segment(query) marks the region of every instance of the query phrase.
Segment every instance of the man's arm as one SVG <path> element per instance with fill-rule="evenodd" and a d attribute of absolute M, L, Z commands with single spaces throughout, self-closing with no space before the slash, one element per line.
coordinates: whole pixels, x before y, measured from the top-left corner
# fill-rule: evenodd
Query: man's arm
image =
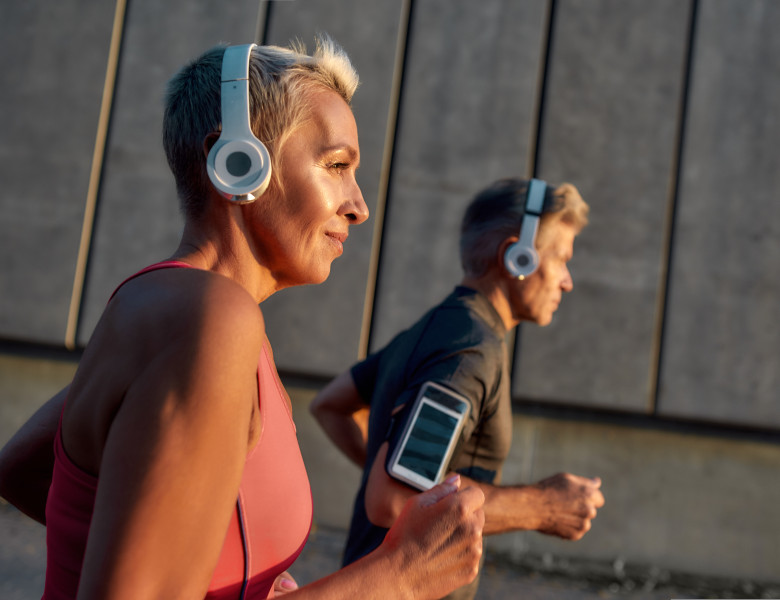
<path fill-rule="evenodd" d="M 22 512 L 40 523 L 45 524 L 45 509 L 54 463 L 54 453 L 53 444 L 68 387 L 62 390 L 37 410 L 0 451 L 0 495 Z"/>
<path fill-rule="evenodd" d="M 321 390 L 310 405 L 310 411 L 328 436 L 339 449 L 353 462 L 360 468 L 364 468 L 366 457 L 368 420 L 369 408 L 360 395 L 349 370 L 337 377 Z"/>
<path fill-rule="evenodd" d="M 566 473 L 559 473 L 533 484 L 498 486 L 476 482 L 464 477 L 464 481 L 481 488 L 486 497 L 485 511 L 486 515 L 485 534 L 495 534 L 519 530 L 532 530 L 570 540 L 579 540 L 591 529 L 591 520 L 596 517 L 597 509 L 604 505 L 604 498 L 600 490 L 601 482 L 599 478 L 588 478 Z"/>
<path fill-rule="evenodd" d="M 463 477 L 464 485 L 479 487 L 485 495 L 485 523 L 483 534 L 488 535 L 520 530 L 534 530 L 566 539 L 575 540 L 582 538 L 589 529 L 599 507 L 603 506 L 605 500 L 600 490 L 601 480 L 561 473 L 530 485 L 497 486 L 479 482 Z M 389 528 L 395 520 L 406 500 L 418 491 L 390 477 L 385 470 L 385 461 L 389 443 L 383 443 L 371 468 L 367 485 L 365 501 L 368 518 L 376 525 Z"/>

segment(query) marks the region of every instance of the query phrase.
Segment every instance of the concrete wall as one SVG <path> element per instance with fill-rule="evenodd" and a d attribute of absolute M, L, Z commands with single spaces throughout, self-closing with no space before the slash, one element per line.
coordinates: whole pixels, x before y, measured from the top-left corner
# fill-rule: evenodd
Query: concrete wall
<path fill-rule="evenodd" d="M 780 499 L 780 405 L 777 400 L 780 341 L 780 246 L 777 155 L 780 127 L 774 106 L 780 93 L 780 4 L 772 0 L 370 0 L 323 0 L 304 2 L 119 0 L 115 3 L 32 0 L 3 8 L 0 45 L 7 59 L 0 75 L 0 102 L 7 120 L 0 142 L 0 255 L 0 444 L 43 401 L 67 381 L 111 291 L 125 275 L 172 252 L 182 226 L 159 138 L 163 84 L 180 64 L 217 42 L 312 40 L 316 31 L 327 31 L 349 51 L 363 79 L 353 104 L 361 139 L 360 183 L 373 218 L 354 232 L 328 283 L 283 292 L 263 306 L 280 371 L 320 383 L 379 346 L 449 291 L 459 276 L 456 233 L 462 209 L 476 191 L 499 176 L 522 175 L 575 183 L 592 207 L 591 225 L 579 236 L 572 265 L 575 287 L 549 328 L 523 327 L 516 340 L 514 369 L 515 445 L 506 480 L 530 481 L 564 469 L 603 477 L 608 504 L 583 543 L 559 544 L 535 534 L 502 536 L 492 546 L 513 555 L 548 552 L 577 558 L 621 559 L 691 571 L 777 580 L 780 569 L 780 523 L 773 509 Z M 308 419 L 305 405 L 313 389 L 295 386 L 296 411 L 321 523 L 344 527 L 357 477 Z"/>

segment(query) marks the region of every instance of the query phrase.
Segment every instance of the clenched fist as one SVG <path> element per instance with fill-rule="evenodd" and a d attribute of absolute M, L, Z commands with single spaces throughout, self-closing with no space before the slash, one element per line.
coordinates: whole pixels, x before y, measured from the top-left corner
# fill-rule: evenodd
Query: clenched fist
<path fill-rule="evenodd" d="M 596 517 L 597 509 L 603 506 L 605 501 L 600 489 L 601 483 L 600 478 L 588 478 L 566 473 L 559 473 L 532 485 L 538 492 L 538 524 L 536 531 L 570 540 L 579 540 L 591 529 L 591 520 Z"/>

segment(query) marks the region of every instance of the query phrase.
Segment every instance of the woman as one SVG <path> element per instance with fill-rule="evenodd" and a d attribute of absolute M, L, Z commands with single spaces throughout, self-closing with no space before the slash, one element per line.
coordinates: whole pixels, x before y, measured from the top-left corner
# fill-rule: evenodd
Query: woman
<path fill-rule="evenodd" d="M 276 373 L 258 304 L 282 288 L 325 281 L 333 260 L 342 254 L 349 227 L 367 220 L 368 211 L 354 177 L 360 158 L 356 126 L 349 104 L 358 79 L 346 55 L 328 39 L 321 39 L 313 56 L 278 47 L 255 47 L 249 56 L 248 92 L 250 129 L 268 148 L 271 170 L 266 189 L 244 193 L 240 183 L 254 158 L 220 162 L 218 151 L 236 124 L 219 110 L 243 77 L 228 78 L 222 70 L 225 48 L 214 48 L 176 74 L 169 86 L 164 122 L 164 145 L 186 220 L 180 245 L 170 258 L 130 278 L 115 292 L 96 328 L 69 389 L 53 399 L 31 423 L 45 423 L 43 430 L 27 425 L 4 450 L 0 468 L 4 495 L 28 513 L 39 515 L 40 497 L 21 498 L 10 477 L 52 437 L 54 415 L 65 402 L 56 432 L 54 473 L 47 503 L 47 574 L 44 598 L 265 598 L 296 585 L 279 579 L 301 551 L 311 524 L 311 495 L 292 423 L 289 402 Z M 481 549 L 482 495 L 475 489 L 459 490 L 455 480 L 413 499 L 382 546 L 361 562 L 292 593 L 303 598 L 438 597 L 474 578 Z"/>

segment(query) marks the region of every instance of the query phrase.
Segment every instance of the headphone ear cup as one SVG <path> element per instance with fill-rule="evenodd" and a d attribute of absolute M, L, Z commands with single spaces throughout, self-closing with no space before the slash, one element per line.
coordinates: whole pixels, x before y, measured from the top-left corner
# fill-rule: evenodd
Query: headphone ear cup
<path fill-rule="evenodd" d="M 507 249 L 504 256 L 504 263 L 507 270 L 513 277 L 522 280 L 534 273 L 539 265 L 540 259 L 535 247 L 536 234 L 538 230 L 546 185 L 543 181 L 533 179 L 530 183 L 518 241 L 510 245 Z"/>
<path fill-rule="evenodd" d="M 271 169 L 270 155 L 264 144 L 255 137 L 235 139 L 226 141 L 218 140 L 211 149 L 207 158 L 207 169 L 209 177 L 215 187 L 219 191 L 227 198 L 238 203 L 247 203 L 253 201 L 265 192 L 270 181 Z"/>
<path fill-rule="evenodd" d="M 531 275 L 538 268 L 539 262 L 539 257 L 537 251 L 533 247 L 525 245 L 520 242 L 516 242 L 508 247 L 504 255 L 504 263 L 505 267 L 512 277 L 522 280 Z"/>

